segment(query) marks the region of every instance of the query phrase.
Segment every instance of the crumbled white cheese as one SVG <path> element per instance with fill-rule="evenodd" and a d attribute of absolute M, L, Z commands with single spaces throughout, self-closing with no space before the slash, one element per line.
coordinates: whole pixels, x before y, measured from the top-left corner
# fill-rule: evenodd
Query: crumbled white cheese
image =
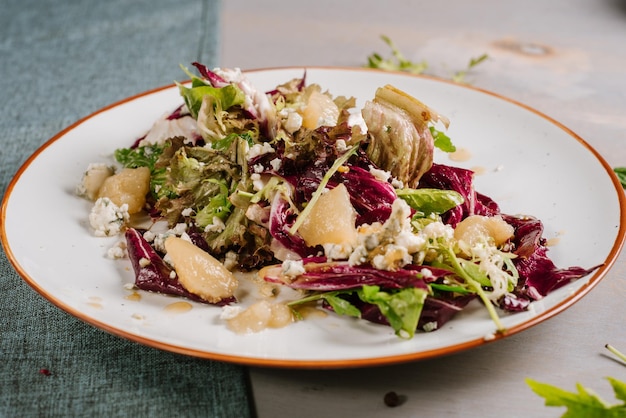
<path fill-rule="evenodd" d="M 85 197 L 93 201 L 97 196 L 99 190 L 106 179 L 114 174 L 115 171 L 113 167 L 104 163 L 90 163 L 84 173 L 80 184 L 78 184 L 75 191 L 78 196 Z"/>
<path fill-rule="evenodd" d="M 372 260 L 372 265 L 376 268 L 382 270 L 393 270 L 411 263 L 412 257 L 408 252 L 406 248 L 401 246 L 391 244 L 391 245 L 384 245 L 384 253 L 375 255 Z"/>
<path fill-rule="evenodd" d="M 107 250 L 107 258 L 112 259 L 119 259 L 126 258 L 127 254 L 127 245 L 125 240 L 121 240 Z"/>
<path fill-rule="evenodd" d="M 423 325 L 423 330 L 426 332 L 431 332 L 437 329 L 438 328 L 437 323 L 436 321 L 430 321 L 432 322 L 428 322 Z"/>
<path fill-rule="evenodd" d="M 252 180 L 253 188 L 256 191 L 260 191 L 266 186 L 269 176 L 263 176 L 258 173 L 255 173 L 251 174 L 250 179 Z"/>
<path fill-rule="evenodd" d="M 249 160 L 264 154 L 275 152 L 275 150 L 271 145 L 270 143 L 266 142 L 265 142 L 261 144 L 256 144 L 251 147 L 247 153 L 246 157 L 248 161 Z"/>
<path fill-rule="evenodd" d="M 182 210 L 181 213 L 182 216 L 187 217 L 191 216 L 194 212 L 195 211 L 191 208 L 186 208 Z"/>
<path fill-rule="evenodd" d="M 147 242 L 152 242 L 156 238 L 156 234 L 152 231 L 148 230 L 149 231 L 144 232 L 143 237 Z"/>
<path fill-rule="evenodd" d="M 286 118 L 283 123 L 283 127 L 288 133 L 292 134 L 300 129 L 303 123 L 303 119 L 301 115 L 295 111 L 290 111 L 286 116 Z"/>
<path fill-rule="evenodd" d="M 431 270 L 427 268 L 422 268 L 421 273 L 423 278 L 427 278 L 425 279 L 432 278 L 433 276 L 433 274 Z"/>
<path fill-rule="evenodd" d="M 220 315 L 220 319 L 225 320 L 233 319 L 241 313 L 242 309 L 240 306 L 236 306 L 227 305 L 223 306 Z"/>
<path fill-rule="evenodd" d="M 223 264 L 225 268 L 232 271 L 233 270 L 237 267 L 238 263 L 238 256 L 236 252 L 232 251 L 228 251 L 225 255 L 224 263 Z"/>
<path fill-rule="evenodd" d="M 100 237 L 111 236 L 119 234 L 130 218 L 127 204 L 122 204 L 120 208 L 108 198 L 104 197 L 96 200 L 96 201 L 89 215 L 89 220 L 90 224 L 94 230 L 94 234 Z"/>
<path fill-rule="evenodd" d="M 281 269 L 281 275 L 287 277 L 295 277 L 299 275 L 304 274 L 306 271 L 303 264 L 303 260 L 293 260 L 287 259 L 282 262 Z"/>
<path fill-rule="evenodd" d="M 205 232 L 219 232 L 217 233 L 224 231 L 225 227 L 225 223 L 218 217 L 214 216 L 212 220 L 212 223 L 207 225 L 204 229 Z"/>
<path fill-rule="evenodd" d="M 165 248 L 164 244 L 166 239 L 170 236 L 174 235 L 175 236 L 182 237 L 186 232 L 187 228 L 187 224 L 183 223 L 179 223 L 172 228 L 162 233 L 156 233 L 149 231 L 145 232 L 143 236 L 146 241 L 150 242 L 157 251 L 165 252 Z"/>
<path fill-rule="evenodd" d="M 404 187 L 404 183 L 400 180 L 399 180 L 395 177 L 391 179 L 391 183 L 394 188 L 397 189 L 403 189 Z"/>
<path fill-rule="evenodd" d="M 357 113 L 353 113 L 349 115 L 347 123 L 349 127 L 354 127 L 358 126 L 363 134 L 367 133 L 368 129 L 363 117 L 361 113 L 359 112 Z"/>
<path fill-rule="evenodd" d="M 263 172 L 265 170 L 263 165 L 259 163 L 258 163 L 253 166 L 253 171 L 255 174 L 259 174 Z"/>
<path fill-rule="evenodd" d="M 280 169 L 282 162 L 279 158 L 276 158 L 270 161 L 270 165 L 274 171 L 278 171 Z"/>
<path fill-rule="evenodd" d="M 348 151 L 349 148 L 346 143 L 345 140 L 341 139 L 339 139 L 335 142 L 335 146 L 338 152 L 343 153 L 347 151 Z"/>
<path fill-rule="evenodd" d="M 334 243 L 327 243 L 323 245 L 325 255 L 329 261 L 346 259 L 350 257 L 354 250 L 353 246 L 349 243 L 336 244 Z"/>
<path fill-rule="evenodd" d="M 369 165 L 369 171 L 373 176 L 379 180 L 384 182 L 388 182 L 391 177 L 391 173 L 389 171 L 381 170 L 383 169 L 378 169 L 371 165 Z"/>

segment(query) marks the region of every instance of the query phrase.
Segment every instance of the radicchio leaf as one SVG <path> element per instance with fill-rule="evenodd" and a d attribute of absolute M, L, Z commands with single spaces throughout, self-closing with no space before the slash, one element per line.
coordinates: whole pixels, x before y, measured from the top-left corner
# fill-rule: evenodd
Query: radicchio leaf
<path fill-rule="evenodd" d="M 470 170 L 435 163 L 428 172 L 423 175 L 419 183 L 419 188 L 431 188 L 456 191 L 462 195 L 464 199 L 464 203 L 452 209 L 444 214 L 443 221 L 454 227 L 462 220 L 471 215 L 477 215 L 492 216 L 499 213 L 499 207 L 495 202 L 486 196 L 479 194 L 474 190 L 473 179 L 474 173 Z"/>
<path fill-rule="evenodd" d="M 191 293 L 184 288 L 178 280 L 176 276 L 172 277 L 173 271 L 143 237 L 139 231 L 133 228 L 129 228 L 125 233 L 129 258 L 133 267 L 135 274 L 135 286 L 142 290 L 184 297 L 197 302 L 209 303 L 195 294 Z M 234 296 L 220 301 L 217 305 L 226 305 L 235 301 Z"/>
<path fill-rule="evenodd" d="M 587 269 L 575 266 L 567 268 L 558 268 L 550 259 L 547 254 L 548 249 L 546 245 L 546 241 L 543 237 L 543 225 L 541 221 L 532 217 L 517 217 L 504 215 L 503 219 L 515 228 L 515 253 L 518 257 L 513 260 L 521 278 L 514 293 L 519 297 L 538 301 L 552 291 L 561 287 L 596 270 L 600 265 Z"/>
<path fill-rule="evenodd" d="M 398 289 L 410 287 L 428 289 L 427 282 L 423 276 L 433 277 L 435 274 L 443 276 L 451 274 L 447 271 L 424 266 L 416 266 L 392 271 L 380 270 L 368 265 L 353 266 L 346 262 L 309 262 L 305 259 L 304 266 L 306 271 L 287 284 L 278 276 L 266 276 L 265 280 L 271 282 L 277 282 L 295 289 L 322 291 L 332 291 L 358 288 L 365 285 L 376 285 L 383 289 Z M 422 270 L 429 270 L 425 275 Z"/>

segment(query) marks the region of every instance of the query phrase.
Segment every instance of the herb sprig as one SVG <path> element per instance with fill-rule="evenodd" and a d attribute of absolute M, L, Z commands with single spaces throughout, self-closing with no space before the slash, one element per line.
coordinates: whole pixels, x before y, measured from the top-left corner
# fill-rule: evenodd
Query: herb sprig
<path fill-rule="evenodd" d="M 368 56 L 366 67 L 391 71 L 401 71 L 413 74 L 426 74 L 429 67 L 428 61 L 424 60 L 418 62 L 409 60 L 405 56 L 388 36 L 381 35 L 381 39 L 388 45 L 391 50 L 391 57 L 385 58 L 378 53 L 374 53 Z M 448 77 L 453 81 L 459 83 L 467 83 L 466 76 L 468 72 L 481 63 L 485 62 L 490 57 L 485 53 L 476 58 L 471 58 L 466 68 L 458 71 Z"/>
<path fill-rule="evenodd" d="M 626 382 L 610 377 L 606 377 L 613 389 L 616 399 L 623 403 L 609 404 L 592 391 L 578 383 L 576 385 L 577 392 L 570 392 L 549 384 L 539 382 L 529 378 L 526 381 L 530 388 L 537 394 L 545 399 L 545 406 L 567 407 L 567 411 L 562 416 L 562 418 L 585 418 L 589 417 L 602 418 L 611 418 L 626 417 Z M 626 364 L 626 355 L 622 353 L 608 343 L 605 347 Z"/>

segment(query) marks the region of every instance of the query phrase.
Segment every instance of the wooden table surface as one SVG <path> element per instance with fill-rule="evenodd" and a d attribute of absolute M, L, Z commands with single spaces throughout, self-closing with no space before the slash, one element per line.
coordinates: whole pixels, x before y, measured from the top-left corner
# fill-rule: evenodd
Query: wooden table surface
<path fill-rule="evenodd" d="M 343 1 L 320 0 L 316 2 L 269 0 L 258 2 L 231 0 L 222 2 L 220 66 L 246 69 L 282 66 L 362 66 L 373 51 L 388 56 L 390 51 L 379 36 L 388 35 L 409 60 L 429 62 L 428 73 L 445 78 L 466 66 L 469 59 L 485 53 L 490 57 L 467 74 L 467 80 L 473 85 L 525 103 L 564 124 L 595 148 L 612 167 L 626 165 L 626 0 L 531 0 L 524 2 L 486 0 L 475 2 L 452 0 L 430 2 L 353 0 Z M 610 403 L 616 403 L 607 375 L 626 381 L 626 367 L 614 360 L 604 347 L 607 342 L 626 351 L 626 302 L 626 260 L 622 254 L 607 275 L 589 294 L 566 311 L 530 329 L 497 342 L 445 357 L 387 367 L 341 370 L 293 370 L 252 368 L 250 373 L 259 417 L 318 417 L 322 416 L 389 417 L 434 417 L 457 416 L 502 417 L 560 417 L 565 409 L 545 407 L 542 398 L 533 393 L 523 380 L 528 377 L 573 391 L 577 382 L 592 389 Z M 382 399 L 388 391 L 395 391 L 406 400 L 396 408 L 386 407 Z"/>

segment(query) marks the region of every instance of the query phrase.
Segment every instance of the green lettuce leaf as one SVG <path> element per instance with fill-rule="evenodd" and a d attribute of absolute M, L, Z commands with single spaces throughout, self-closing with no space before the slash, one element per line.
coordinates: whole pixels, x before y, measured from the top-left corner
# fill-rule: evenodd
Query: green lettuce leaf
<path fill-rule="evenodd" d="M 366 303 L 375 304 L 388 321 L 398 336 L 408 339 L 413 337 L 417 326 L 428 291 L 424 289 L 412 288 L 406 288 L 396 291 L 391 292 L 381 291 L 379 286 L 370 286 L 366 285 L 357 291 L 359 298 Z"/>
<path fill-rule="evenodd" d="M 451 209 L 463 203 L 465 198 L 459 193 L 452 190 L 428 189 L 414 189 L 407 188 L 395 191 L 399 197 L 406 201 L 409 206 L 417 211 L 420 217 L 427 217 L 431 214 L 442 214 Z"/>
<path fill-rule="evenodd" d="M 225 111 L 236 105 L 242 105 L 245 99 L 245 95 L 241 89 L 234 84 L 230 84 L 220 88 L 216 88 L 205 84 L 197 86 L 187 87 L 178 82 L 179 91 L 185 102 L 193 117 L 197 119 L 204 96 L 211 96 L 219 106 L 220 109 Z"/>

